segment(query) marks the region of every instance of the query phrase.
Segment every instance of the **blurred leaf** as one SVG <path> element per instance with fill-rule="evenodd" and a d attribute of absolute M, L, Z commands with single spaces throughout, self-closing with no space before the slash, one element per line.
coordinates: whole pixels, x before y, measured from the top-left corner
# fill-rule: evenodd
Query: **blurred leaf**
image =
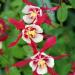
<path fill-rule="evenodd" d="M 62 3 L 60 8 L 58 9 L 57 13 L 57 17 L 58 21 L 63 22 L 67 19 L 68 15 L 68 9 L 66 4 L 64 3 Z"/>
<path fill-rule="evenodd" d="M 33 55 L 32 52 L 32 48 L 30 46 L 26 45 L 23 47 L 23 48 L 25 52 L 25 54 L 27 57 L 31 57 Z"/>
<path fill-rule="evenodd" d="M 17 68 L 13 67 L 12 68 L 11 66 L 9 75 L 21 75 L 19 70 Z"/>
<path fill-rule="evenodd" d="M 69 0 L 69 1 L 71 4 L 74 9 L 75 7 L 75 0 Z"/>

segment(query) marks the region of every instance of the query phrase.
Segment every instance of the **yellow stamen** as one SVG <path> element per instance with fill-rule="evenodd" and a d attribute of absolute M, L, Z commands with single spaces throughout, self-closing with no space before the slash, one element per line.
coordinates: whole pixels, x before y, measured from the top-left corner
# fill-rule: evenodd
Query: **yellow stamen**
<path fill-rule="evenodd" d="M 39 59 L 38 66 L 41 68 L 45 68 L 46 67 L 46 63 L 42 58 L 40 61 Z"/>
<path fill-rule="evenodd" d="M 36 12 L 32 12 L 31 15 L 31 17 L 36 17 L 37 15 L 37 13 Z"/>
<path fill-rule="evenodd" d="M 29 37 L 30 38 L 32 38 L 36 36 L 36 31 L 34 30 L 32 31 L 28 31 L 27 34 Z"/>

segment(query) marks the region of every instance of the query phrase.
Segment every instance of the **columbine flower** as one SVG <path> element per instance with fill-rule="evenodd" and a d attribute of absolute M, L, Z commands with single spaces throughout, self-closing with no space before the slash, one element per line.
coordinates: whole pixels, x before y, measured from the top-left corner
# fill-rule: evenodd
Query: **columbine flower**
<path fill-rule="evenodd" d="M 56 44 L 56 37 L 55 36 L 53 37 L 48 38 L 43 47 L 39 52 L 37 49 L 37 45 L 32 41 L 30 45 L 31 46 L 33 50 L 34 56 L 31 57 L 31 58 L 18 62 L 15 64 L 12 65 L 15 67 L 19 67 L 19 68 L 23 67 L 29 63 L 29 65 L 32 69 L 34 75 L 38 75 L 47 73 L 47 72 L 51 74 L 52 75 L 58 75 L 53 68 L 55 63 L 54 62 L 55 60 L 65 57 L 63 56 L 68 56 L 66 54 L 59 56 L 55 56 L 57 57 L 50 56 L 44 53 L 44 51 Z"/>
<path fill-rule="evenodd" d="M 36 23 L 38 18 L 38 17 L 42 16 L 42 10 L 38 7 L 30 5 L 26 5 L 22 11 L 22 12 L 26 14 L 27 15 L 23 16 L 23 20 L 27 23 L 29 24 L 32 23 Z"/>
<path fill-rule="evenodd" d="M 5 23 L 3 19 L 1 17 L 0 19 L 0 41 L 5 41 L 7 39 L 8 35 L 7 36 L 6 30 L 10 29 L 9 28 Z"/>
<path fill-rule="evenodd" d="M 29 0 L 23 0 L 23 1 L 26 5 L 22 11 L 25 15 L 23 16 L 23 20 L 26 21 L 24 22 L 29 24 L 32 23 L 36 23 L 34 24 L 38 23 L 39 25 L 43 23 L 51 24 L 51 18 L 50 20 L 48 16 L 45 12 L 44 14 L 45 10 L 49 10 L 54 11 L 58 9 L 60 7 L 58 6 L 50 8 L 46 7 L 38 7 L 33 4 L 34 3 L 29 2 Z"/>
<path fill-rule="evenodd" d="M 43 31 L 41 27 L 38 25 L 33 24 L 29 25 L 24 25 L 23 21 L 21 20 L 22 21 L 17 21 L 13 19 L 9 19 L 9 23 L 10 22 L 15 25 L 17 29 L 22 31 L 19 35 L 16 41 L 12 43 L 11 43 L 9 47 L 13 46 L 18 42 L 21 37 L 22 37 L 22 39 L 28 43 L 31 43 L 31 39 L 32 40 L 37 43 L 42 41 L 43 39 L 43 34 L 42 36 Z"/>

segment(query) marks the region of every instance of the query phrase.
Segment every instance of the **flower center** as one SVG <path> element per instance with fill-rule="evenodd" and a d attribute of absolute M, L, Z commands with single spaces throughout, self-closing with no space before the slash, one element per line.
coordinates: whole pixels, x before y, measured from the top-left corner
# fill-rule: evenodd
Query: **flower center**
<path fill-rule="evenodd" d="M 27 27 L 25 30 L 24 34 L 26 38 L 34 38 L 35 37 L 37 33 L 36 34 L 36 29 L 32 27 Z"/>
<path fill-rule="evenodd" d="M 3 26 L 4 25 L 0 24 L 0 30 L 3 30 Z"/>
<path fill-rule="evenodd" d="M 30 31 L 28 31 L 27 34 L 29 38 L 34 38 L 36 35 L 36 31 L 34 30 Z"/>
<path fill-rule="evenodd" d="M 38 66 L 41 68 L 45 68 L 46 66 L 46 62 L 42 59 L 41 58 L 38 62 Z"/>
<path fill-rule="evenodd" d="M 36 17 L 37 15 L 38 14 L 34 11 L 29 15 L 32 17 Z"/>

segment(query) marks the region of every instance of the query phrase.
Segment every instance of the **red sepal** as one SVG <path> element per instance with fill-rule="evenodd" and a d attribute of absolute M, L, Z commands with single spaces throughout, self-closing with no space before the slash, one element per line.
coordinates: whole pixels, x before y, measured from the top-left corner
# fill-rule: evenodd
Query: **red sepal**
<path fill-rule="evenodd" d="M 39 75 L 41 74 L 37 74 L 36 69 L 33 73 L 33 75 Z"/>
<path fill-rule="evenodd" d="M 20 68 L 23 67 L 28 64 L 31 60 L 32 59 L 28 59 L 18 62 L 17 63 L 12 65 L 12 66 Z"/>
<path fill-rule="evenodd" d="M 42 10 L 48 10 L 55 11 L 59 9 L 60 7 L 61 6 L 56 6 L 51 8 L 45 7 L 41 7 Z"/>
<path fill-rule="evenodd" d="M 12 47 L 16 45 L 22 36 L 22 34 L 21 32 L 18 36 L 18 37 L 14 42 L 10 43 L 8 47 Z"/>
<path fill-rule="evenodd" d="M 6 33 L 1 36 L 0 37 L 0 41 L 5 41 L 8 37 L 8 35 Z"/>
<path fill-rule="evenodd" d="M 25 28 L 25 24 L 24 24 L 23 20 L 18 21 L 12 18 L 9 18 L 8 21 L 14 25 L 18 30 L 21 30 Z"/>
<path fill-rule="evenodd" d="M 52 75 L 58 75 L 55 71 L 54 69 L 48 67 L 48 73 Z"/>
<path fill-rule="evenodd" d="M 39 51 L 42 52 L 43 52 L 49 48 L 55 45 L 56 43 L 56 37 L 54 36 L 49 38 L 48 38 L 44 45 L 43 44 L 43 48 Z"/>
<path fill-rule="evenodd" d="M 23 0 L 24 3 L 28 5 L 35 5 L 33 3 L 28 0 Z"/>
<path fill-rule="evenodd" d="M 32 48 L 33 50 L 33 54 L 36 54 L 38 52 L 37 48 L 37 44 L 31 40 L 31 44 L 29 44 Z"/>
<path fill-rule="evenodd" d="M 39 17 L 37 22 L 36 23 L 37 25 L 41 25 L 43 23 L 47 21 L 45 20 L 49 17 L 48 16 L 47 14 L 43 14 L 43 16 Z"/>
<path fill-rule="evenodd" d="M 63 58 L 69 55 L 67 54 L 62 54 L 62 55 L 54 57 L 55 60 L 58 60 Z"/>

